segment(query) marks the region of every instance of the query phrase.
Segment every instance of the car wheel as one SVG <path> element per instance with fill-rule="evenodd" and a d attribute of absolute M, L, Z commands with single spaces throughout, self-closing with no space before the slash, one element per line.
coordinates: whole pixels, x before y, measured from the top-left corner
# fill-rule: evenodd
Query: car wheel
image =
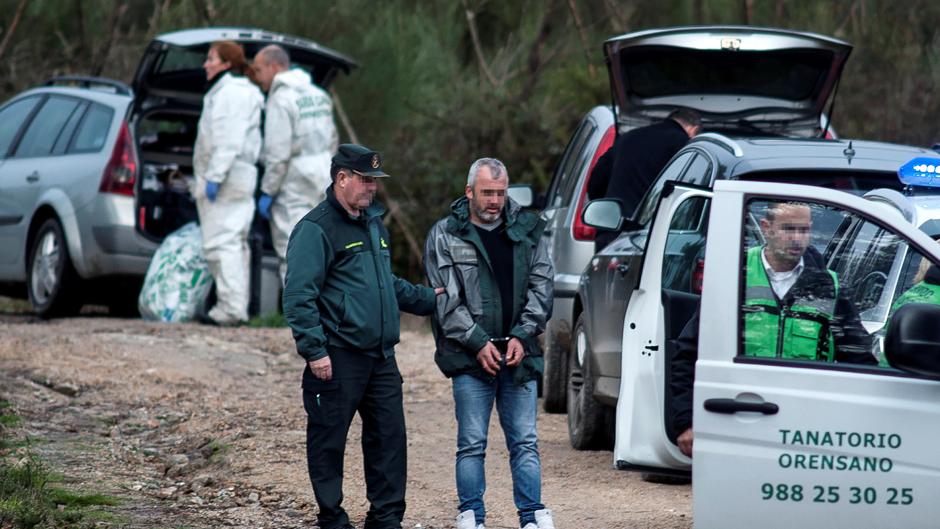
<path fill-rule="evenodd" d="M 546 335 L 545 363 L 544 368 L 542 393 L 544 411 L 548 413 L 562 413 L 566 411 L 568 387 L 567 381 L 568 375 L 566 352 L 551 335 L 551 330 Z"/>
<path fill-rule="evenodd" d="M 573 448 L 581 450 L 608 448 L 610 437 L 608 433 L 608 409 L 594 398 L 595 387 L 592 367 L 593 363 L 582 315 L 578 319 L 574 329 L 571 352 L 568 359 L 568 376 L 567 413 L 569 438 Z"/>
<path fill-rule="evenodd" d="M 40 317 L 46 318 L 76 314 L 82 305 L 79 295 L 80 280 L 72 265 L 62 227 L 57 219 L 52 218 L 45 221 L 38 230 L 29 253 L 27 283 L 28 294 L 31 305 Z"/>

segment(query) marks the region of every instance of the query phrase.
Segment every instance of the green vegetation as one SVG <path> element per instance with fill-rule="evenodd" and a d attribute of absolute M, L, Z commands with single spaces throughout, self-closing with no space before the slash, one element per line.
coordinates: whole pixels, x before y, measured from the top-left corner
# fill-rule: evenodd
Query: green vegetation
<path fill-rule="evenodd" d="M 30 442 L 10 439 L 10 428 L 20 422 L 18 416 L 2 412 L 10 407 L 8 402 L 0 400 L 0 421 L 4 426 L 0 431 L 0 528 L 7 529 L 54 528 L 77 528 L 93 527 L 96 521 L 117 520 L 112 514 L 93 508 L 100 506 L 113 506 L 118 504 L 117 499 L 97 493 L 83 494 L 50 485 L 63 481 L 61 477 L 51 472 L 44 463 L 29 451 Z M 26 456 L 19 450 L 9 453 L 4 451 L 25 446 Z"/>
<path fill-rule="evenodd" d="M 0 48 L 0 101 L 56 74 L 102 75 L 130 82 L 147 43 L 157 34 L 185 28 L 228 25 L 257 27 L 306 37 L 353 57 L 361 65 L 348 76 L 341 75 L 333 86 L 361 142 L 384 153 L 386 170 L 393 176 L 381 184 L 401 215 L 389 219 L 397 274 L 419 278 L 420 250 L 427 229 L 462 191 L 470 162 L 486 154 L 504 159 L 514 182 L 532 184 L 543 193 L 559 157 L 580 117 L 592 106 L 611 103 L 602 43 L 611 36 L 651 28 L 696 24 L 749 24 L 815 32 L 846 40 L 855 46 L 840 85 L 832 124 L 842 136 L 924 145 L 940 140 L 940 97 L 940 1 L 849 0 L 828 3 L 818 0 L 539 0 L 429 2 L 420 0 L 366 1 L 286 0 L 272 4 L 248 0 L 194 0 L 190 2 L 161 0 L 11 0 L 0 16 L 4 49 Z M 24 8 L 17 27 L 10 27 L 21 4 Z M 341 140 L 350 140 L 350 132 L 341 127 Z"/>
<path fill-rule="evenodd" d="M 212 440 L 209 444 L 210 453 L 208 457 L 210 462 L 216 462 L 223 458 L 232 448 L 230 444 L 222 443 L 216 440 Z"/>
<path fill-rule="evenodd" d="M 248 323 L 248 327 L 259 328 L 270 328 L 287 327 L 287 322 L 283 315 L 277 312 L 270 312 L 252 318 Z"/>

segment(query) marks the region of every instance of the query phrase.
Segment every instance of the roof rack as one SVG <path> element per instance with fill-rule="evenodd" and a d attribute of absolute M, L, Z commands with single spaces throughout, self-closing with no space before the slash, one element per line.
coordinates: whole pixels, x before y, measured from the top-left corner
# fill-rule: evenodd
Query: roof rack
<path fill-rule="evenodd" d="M 132 89 L 126 84 L 122 82 L 108 78 L 88 76 L 57 76 L 47 80 L 44 84 L 45 86 L 66 85 L 76 85 L 85 88 L 91 88 L 95 86 L 100 86 L 112 88 L 116 94 L 132 96 Z"/>
<path fill-rule="evenodd" d="M 692 140 L 701 141 L 705 141 L 717 144 L 730 152 L 736 157 L 743 157 L 743 151 L 737 142 L 721 134 L 710 132 L 696 135 Z"/>

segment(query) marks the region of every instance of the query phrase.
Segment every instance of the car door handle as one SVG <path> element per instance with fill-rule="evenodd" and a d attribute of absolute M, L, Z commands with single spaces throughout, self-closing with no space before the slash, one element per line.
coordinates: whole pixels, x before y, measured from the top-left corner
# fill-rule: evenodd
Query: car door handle
<path fill-rule="evenodd" d="M 621 263 L 616 266 L 616 270 L 622 275 L 626 275 L 630 268 L 631 267 L 627 264 Z"/>
<path fill-rule="evenodd" d="M 704 402 L 704 406 L 707 411 L 725 414 L 733 414 L 739 412 L 758 412 L 767 415 L 771 415 L 775 414 L 779 411 L 779 407 L 775 403 L 767 402 L 762 403 L 750 402 L 744 402 L 728 398 L 716 398 L 712 399 L 708 399 Z"/>
<path fill-rule="evenodd" d="M 31 174 L 26 177 L 26 181 L 31 183 L 39 181 L 40 177 L 38 171 L 33 171 Z"/>

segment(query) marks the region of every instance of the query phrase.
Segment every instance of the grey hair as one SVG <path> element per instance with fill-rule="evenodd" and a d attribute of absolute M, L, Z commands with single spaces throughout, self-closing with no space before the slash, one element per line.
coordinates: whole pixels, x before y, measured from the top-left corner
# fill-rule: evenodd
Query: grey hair
<path fill-rule="evenodd" d="M 483 166 L 488 167 L 495 178 L 498 179 L 501 175 L 506 177 L 508 180 L 508 173 L 505 166 L 500 160 L 493 158 L 480 158 L 472 164 L 469 170 L 467 182 L 467 186 L 471 187 L 475 184 L 476 176 L 479 171 Z"/>
<path fill-rule="evenodd" d="M 285 68 L 290 68 L 291 65 L 289 56 L 286 50 L 280 46 L 275 44 L 271 44 L 261 49 L 256 55 L 256 57 L 263 54 L 265 58 L 265 62 L 269 64 L 276 64 Z"/>

